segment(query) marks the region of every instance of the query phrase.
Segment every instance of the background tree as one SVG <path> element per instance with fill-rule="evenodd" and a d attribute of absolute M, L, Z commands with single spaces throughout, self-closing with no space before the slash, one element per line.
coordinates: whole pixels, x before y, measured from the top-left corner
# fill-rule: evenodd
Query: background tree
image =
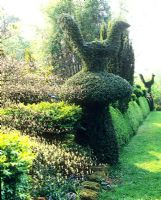
<path fill-rule="evenodd" d="M 79 24 L 80 28 L 82 32 L 83 37 L 89 42 L 94 40 L 99 39 L 100 33 L 101 24 L 106 23 L 110 20 L 111 16 L 110 8 L 107 0 L 85 0 L 81 7 L 79 5 L 77 8 L 76 18 Z"/>
<path fill-rule="evenodd" d="M 29 43 L 20 35 L 19 22 L 20 22 L 19 18 L 16 17 L 11 15 L 8 15 L 6 11 L 2 8 L 0 8 L 0 54 L 4 56 L 6 55 L 14 57 L 20 60 L 24 58 L 24 51 L 27 46 L 29 46 Z"/>

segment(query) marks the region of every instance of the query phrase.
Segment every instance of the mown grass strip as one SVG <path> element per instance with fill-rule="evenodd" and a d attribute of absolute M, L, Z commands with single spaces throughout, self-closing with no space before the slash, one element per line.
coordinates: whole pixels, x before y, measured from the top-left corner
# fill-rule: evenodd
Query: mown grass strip
<path fill-rule="evenodd" d="M 111 173 L 114 177 L 117 183 L 118 184 L 114 183 L 112 191 L 102 193 L 101 200 L 161 200 L 161 112 L 152 112 L 145 121 L 143 125 L 139 129 L 137 135 L 133 137 L 131 141 L 123 150 L 120 157 L 120 164 L 114 168 L 113 168 Z"/>

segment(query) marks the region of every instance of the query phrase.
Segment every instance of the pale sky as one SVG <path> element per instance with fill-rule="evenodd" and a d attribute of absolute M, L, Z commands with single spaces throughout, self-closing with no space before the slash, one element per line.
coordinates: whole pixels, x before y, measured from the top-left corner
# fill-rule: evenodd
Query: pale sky
<path fill-rule="evenodd" d="M 44 4 L 48 2 L 48 0 L 0 0 L 0 5 L 2 5 L 7 12 L 8 13 L 17 17 L 20 18 L 22 27 L 23 35 L 26 39 L 31 39 L 33 36 L 34 38 L 34 29 L 35 25 L 38 26 L 42 27 L 45 23 L 41 10 Z"/>
<path fill-rule="evenodd" d="M 149 75 L 154 72 L 155 73 L 160 73 L 161 75 L 161 59 L 160 61 L 161 55 L 161 0 L 126 0 L 126 6 L 129 11 L 127 15 L 127 20 L 128 22 L 131 26 L 129 30 L 130 32 L 130 36 L 133 43 L 133 45 L 135 52 L 135 57 L 136 61 L 135 63 L 136 67 L 136 71 L 139 73 L 143 73 Z M 115 16 L 117 16 L 119 11 L 118 10 L 119 0 L 111 0 L 112 9 L 115 13 Z"/>
<path fill-rule="evenodd" d="M 128 23 L 132 26 L 129 28 L 131 38 L 135 52 L 136 66 L 136 71 L 139 73 L 145 73 L 149 75 L 154 72 L 155 74 L 157 71 L 161 73 L 161 61 L 160 63 L 161 54 L 161 0 L 126 0 L 126 7 L 130 12 L 125 12 Z M 26 38 L 30 38 L 34 36 L 32 32 L 35 25 L 43 26 L 44 22 L 43 17 L 41 13 L 41 7 L 49 0 L 0 0 L 0 5 L 3 4 L 8 13 L 13 14 L 17 16 L 21 19 L 23 26 L 22 25 L 24 35 Z M 117 17 L 119 14 L 119 0 L 111 0 L 111 8 L 114 13 L 113 17 Z"/>

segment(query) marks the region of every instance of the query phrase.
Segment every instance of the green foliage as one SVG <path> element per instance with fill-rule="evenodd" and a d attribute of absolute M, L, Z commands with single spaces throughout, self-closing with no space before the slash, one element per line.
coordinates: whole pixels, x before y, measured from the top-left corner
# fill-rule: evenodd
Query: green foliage
<path fill-rule="evenodd" d="M 107 37 L 107 24 L 104 22 L 102 22 L 100 29 L 100 40 L 102 43 L 104 39 L 105 40 Z"/>
<path fill-rule="evenodd" d="M 153 97 L 151 91 L 152 87 L 154 83 L 154 80 L 155 76 L 156 75 L 152 74 L 152 77 L 150 81 L 145 81 L 144 77 L 141 73 L 140 76 L 140 78 L 142 82 L 144 85 L 144 86 L 147 90 L 146 94 L 144 95 L 147 97 L 150 109 L 150 111 L 153 111 L 154 109 L 154 102 Z"/>
<path fill-rule="evenodd" d="M 111 73 L 118 75 L 125 79 L 132 85 L 133 85 L 134 81 L 134 53 L 133 49 L 132 44 L 129 38 L 129 34 L 128 31 L 124 31 L 119 39 L 119 42 L 115 43 L 115 47 L 117 44 L 117 49 L 119 49 L 115 53 L 110 55 L 108 64 L 107 69 L 108 72 Z M 109 36 L 114 28 L 116 22 L 110 22 L 108 26 L 108 30 L 104 24 L 103 24 L 101 28 L 102 33 L 101 38 L 108 39 Z M 117 32 L 113 33 L 113 37 L 115 35 L 116 37 L 116 33 Z M 107 32 L 107 35 L 104 34 Z"/>
<path fill-rule="evenodd" d="M 119 147 L 119 148 L 121 147 L 129 141 L 130 137 L 131 136 L 133 135 L 133 131 L 131 125 L 130 127 L 129 119 L 127 113 L 124 114 L 120 112 L 117 108 L 112 108 L 114 107 L 110 106 L 110 112 L 112 119 L 114 127 L 116 134 L 117 139 Z"/>
<path fill-rule="evenodd" d="M 71 46 L 69 49 L 70 43 L 70 41 L 65 39 L 64 35 L 63 35 L 59 25 L 58 19 L 62 13 L 68 13 L 74 15 L 75 11 L 75 6 L 73 0 L 59 0 L 55 2 L 55 0 L 53 0 L 48 6 L 46 9 L 47 16 L 49 17 L 50 26 L 50 30 L 46 38 L 47 38 L 48 42 L 45 49 L 48 49 L 51 58 L 51 62 L 53 66 L 54 72 L 64 78 L 71 76 L 75 73 L 80 70 L 80 60 L 76 52 L 72 53 L 73 52 Z"/>
<path fill-rule="evenodd" d="M 134 82 L 134 54 L 131 42 L 130 43 L 129 34 L 127 30 L 125 31 L 124 31 L 119 39 L 119 42 L 114 45 L 117 45 L 117 51 L 113 54 L 110 55 L 109 60 L 107 67 L 107 71 L 116 75 L 118 75 L 129 82 L 132 86 Z M 118 102 L 118 107 L 121 112 L 126 112 L 130 98 L 128 97 L 122 101 L 120 99 Z M 111 32 L 113 28 L 114 30 L 114 25 L 111 25 L 108 32 L 110 31 Z"/>
<path fill-rule="evenodd" d="M 121 41 L 122 39 L 121 45 L 118 56 L 119 70 L 117 71 L 119 71 L 118 75 L 125 79 L 132 85 L 134 84 L 134 64 L 135 60 L 134 56 L 134 52 L 131 41 L 130 41 L 129 37 L 129 33 L 127 32 L 122 36 Z"/>
<path fill-rule="evenodd" d="M 13 57 L 17 59 L 18 60 L 24 60 L 25 49 L 29 46 L 29 42 L 25 41 L 25 39 L 19 35 L 15 35 L 10 38 L 9 38 L 3 42 L 4 46 L 5 50 L 4 48 L 5 55 Z"/>
<path fill-rule="evenodd" d="M 0 110 L 0 114 L 2 119 L 2 123 L 8 126 L 10 126 L 29 134 L 36 135 L 42 135 L 48 138 L 55 139 L 60 137 L 65 137 L 67 133 L 73 132 L 81 116 L 81 109 L 77 106 L 72 105 L 68 105 L 63 102 L 57 103 L 53 103 L 43 102 L 38 104 L 34 104 L 25 106 L 24 104 L 20 104 L 6 108 Z"/>
<path fill-rule="evenodd" d="M 87 0 L 82 3 L 82 5 L 77 5 L 77 7 L 76 18 L 80 26 L 82 33 L 84 37 L 87 41 L 91 41 L 97 39 L 99 39 L 100 31 L 100 25 L 105 22 L 106 23 L 108 22 L 111 17 L 110 6 L 109 8 L 108 0 Z"/>
<path fill-rule="evenodd" d="M 79 200 L 79 181 L 75 180 L 69 179 L 66 180 L 54 177 L 50 177 L 48 180 L 49 174 L 48 177 L 43 177 L 45 180 L 45 182 L 41 185 L 42 189 L 38 188 L 35 187 L 36 191 L 33 194 L 33 196 L 37 197 L 40 196 L 46 197 L 48 199 L 53 198 L 51 199 L 58 200 L 64 200 L 71 199 L 73 198 L 69 198 L 72 196 L 77 199 Z"/>
<path fill-rule="evenodd" d="M 112 119 L 112 120 L 116 134 L 117 139 L 119 147 L 121 147 L 128 142 L 131 136 L 135 134 L 139 126 L 145 117 L 149 114 L 150 110 L 147 100 L 145 97 L 139 97 L 138 102 L 140 103 L 137 103 L 134 101 L 129 102 L 129 105 L 127 110 L 125 113 L 121 113 L 117 108 L 112 108 L 114 107 L 110 106 L 110 112 Z"/>
<path fill-rule="evenodd" d="M 31 142 L 27 136 L 21 136 L 19 132 L 17 131 L 9 131 L 5 130 L 5 131 L 1 130 L 0 133 L 0 168 L 1 190 L 2 200 L 25 200 L 30 199 L 29 190 L 31 186 L 30 183 L 29 170 L 31 167 L 34 156 L 31 149 Z"/>
<path fill-rule="evenodd" d="M 70 147 L 64 146 L 58 143 L 53 144 L 45 142 L 44 140 L 37 140 L 36 138 L 33 151 L 38 155 L 34 161 L 31 172 L 32 176 L 33 188 L 32 193 L 34 197 L 39 196 L 45 196 L 46 198 L 50 196 L 54 199 L 65 199 L 65 195 L 69 192 L 76 192 L 78 183 L 77 180 L 81 180 L 85 178 L 85 176 L 91 174 L 92 168 L 95 164 L 95 161 L 91 157 L 90 152 L 75 144 Z"/>
<path fill-rule="evenodd" d="M 14 16 L 9 14 L 4 8 L 3 9 L 1 4 L 0 9 L 0 56 L 4 57 L 8 56 L 13 57 L 19 60 L 23 60 L 24 58 L 24 52 L 26 47 L 29 46 L 29 42 L 26 41 L 21 35 L 20 29 L 21 31 L 20 23 L 20 19 Z"/>

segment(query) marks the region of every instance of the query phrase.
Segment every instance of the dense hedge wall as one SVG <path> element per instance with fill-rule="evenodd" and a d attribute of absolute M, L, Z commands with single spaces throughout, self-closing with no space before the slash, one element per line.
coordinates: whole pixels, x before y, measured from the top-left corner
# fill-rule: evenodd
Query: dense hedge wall
<path fill-rule="evenodd" d="M 128 142 L 131 136 L 135 134 L 138 128 L 143 121 L 145 117 L 149 114 L 150 110 L 148 103 L 145 97 L 139 97 L 138 100 L 139 103 L 136 103 L 136 101 L 130 101 L 128 107 L 127 111 L 126 113 L 122 113 L 116 108 L 112 108 L 114 107 L 110 106 L 110 111 L 112 119 L 112 120 L 116 134 L 116 137 L 118 142 L 119 148 L 123 145 Z"/>
<path fill-rule="evenodd" d="M 112 121 L 114 126 L 115 131 L 117 140 L 118 142 L 119 148 L 123 145 L 128 142 L 131 135 L 133 135 L 133 131 L 131 126 L 130 125 L 128 117 L 128 115 L 126 114 L 121 113 L 119 109 L 115 108 L 114 109 L 111 105 L 110 107 L 110 113 L 112 117 Z"/>
<path fill-rule="evenodd" d="M 31 144 L 31 142 L 27 136 L 21 136 L 19 132 L 17 131 L 5 131 L 1 130 L 0 133 L 0 172 L 1 196 L 1 200 L 27 200 L 31 199 L 30 194 L 31 184 L 30 186 L 29 169 L 31 168 L 32 162 L 34 158 L 34 154 L 32 152 L 30 142 Z"/>
<path fill-rule="evenodd" d="M 26 133 L 32 135 L 39 135 L 54 139 L 66 137 L 67 133 L 72 133 L 75 129 L 81 116 L 81 108 L 77 106 L 73 105 L 68 105 L 63 102 L 55 103 L 42 102 L 38 104 L 29 104 L 25 106 L 24 104 L 20 104 L 1 109 L 0 110 L 1 123 L 4 125 L 8 126 L 13 127 Z"/>

